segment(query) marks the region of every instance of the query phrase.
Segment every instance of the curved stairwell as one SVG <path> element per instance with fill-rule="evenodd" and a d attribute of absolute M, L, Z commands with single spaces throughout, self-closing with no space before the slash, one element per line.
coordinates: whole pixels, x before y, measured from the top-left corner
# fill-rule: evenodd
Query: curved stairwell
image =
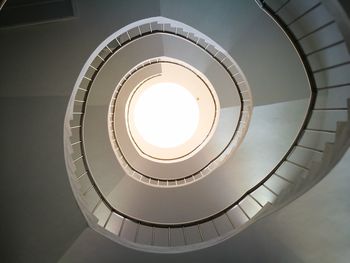
<path fill-rule="evenodd" d="M 175 34 L 188 39 L 206 49 L 210 43 L 196 41 L 198 37 L 169 24 L 153 23 L 146 27 L 128 31 L 120 37 L 110 42 L 98 53 L 91 57 L 78 80 L 79 88 L 74 96 L 74 102 L 69 105 L 64 124 L 64 148 L 69 179 L 74 194 L 90 228 L 95 229 L 89 233 L 90 229 L 83 232 L 84 249 L 105 236 L 119 244 L 126 245 L 127 253 L 138 256 L 145 255 L 141 260 L 168 260 L 173 254 L 167 258 L 155 253 L 146 253 L 127 249 L 133 248 L 144 251 L 177 253 L 187 251 L 191 260 L 198 260 L 195 253 L 201 253 L 201 260 L 205 260 L 205 253 L 223 255 L 219 250 L 223 247 L 226 252 L 230 250 L 229 244 L 238 246 L 245 234 L 254 231 L 257 222 L 266 219 L 277 213 L 307 192 L 331 172 L 349 148 L 350 142 L 350 81 L 349 24 L 340 16 L 335 17 L 341 9 L 338 2 L 315 0 L 255 0 L 262 11 L 280 26 L 296 50 L 304 67 L 312 93 L 307 114 L 298 134 L 290 148 L 274 169 L 252 188 L 223 210 L 202 220 L 181 224 L 159 224 L 140 220 L 119 212 L 111 206 L 99 190 L 90 173 L 84 154 L 83 135 L 82 131 L 86 102 L 90 86 L 102 65 L 117 49 L 132 38 L 140 36 L 154 30 Z M 72 262 L 76 255 L 70 252 L 76 248 L 74 243 L 61 261 Z M 225 62 L 219 51 L 214 49 L 209 52 L 221 62 Z M 234 255 L 229 253 L 224 255 L 226 262 L 231 262 Z M 210 173 L 215 164 L 204 169 L 202 173 Z M 253 247 L 256 241 L 249 239 L 248 243 Z M 241 82 L 241 90 L 245 90 L 245 83 Z M 249 101 L 245 107 L 253 107 Z M 231 74 L 238 76 L 233 68 Z M 206 248 L 200 251 L 193 251 L 200 248 Z M 107 248 L 113 249 L 114 243 Z M 89 240 L 84 237 L 94 236 Z M 130 256 L 127 261 L 134 260 Z M 199 180 L 200 176 L 192 179 Z"/>
<path fill-rule="evenodd" d="M 109 43 L 95 58 L 91 57 L 91 63 L 82 79 L 74 102 L 71 106 L 72 118 L 70 125 L 65 127 L 67 134 L 72 134 L 66 144 L 70 150 L 71 161 L 66 162 L 74 176 L 71 182 L 76 191 L 78 200 L 81 200 L 81 206 L 92 227 L 117 241 L 119 237 L 133 247 L 137 244 L 151 246 L 157 251 L 168 251 L 169 246 L 187 250 L 186 246 L 191 245 L 190 249 L 209 245 L 232 236 L 254 222 L 256 218 L 266 215 L 282 207 L 305 192 L 323 178 L 339 160 L 349 144 L 349 117 L 348 97 L 350 97 L 348 70 L 350 63 L 346 42 L 332 17 L 321 1 L 258 1 L 259 6 L 280 26 L 296 49 L 304 66 L 312 92 L 308 111 L 298 136 L 289 150 L 274 169 L 260 182 L 230 206 L 221 212 L 198 222 L 178 225 L 165 225 L 143 222 L 120 213 L 112 208 L 100 193 L 92 179 L 86 166 L 82 143 L 81 130 L 84 113 L 84 104 L 92 81 L 101 66 L 115 50 L 135 37 L 155 31 L 174 33 L 189 39 L 206 49 L 210 43 L 198 41 L 198 36 L 178 30 L 176 26 L 152 23 L 137 30 L 132 29 Z M 209 51 L 216 57 L 219 51 L 214 50 Z M 235 70 L 231 73 L 236 75 Z"/>

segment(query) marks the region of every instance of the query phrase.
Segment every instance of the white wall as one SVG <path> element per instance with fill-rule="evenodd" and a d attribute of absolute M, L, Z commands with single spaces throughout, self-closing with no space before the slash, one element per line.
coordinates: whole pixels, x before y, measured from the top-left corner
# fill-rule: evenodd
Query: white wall
<path fill-rule="evenodd" d="M 63 151 L 63 122 L 70 93 L 85 61 L 98 44 L 110 34 L 131 21 L 149 16 L 159 16 L 159 1 L 87 1 L 77 1 L 78 17 L 72 20 L 0 30 L 0 117 L 1 121 L 0 138 L 1 182 L 0 186 L 1 200 L 1 262 L 56 262 L 59 258 L 87 226 L 72 194 L 65 167 Z"/>

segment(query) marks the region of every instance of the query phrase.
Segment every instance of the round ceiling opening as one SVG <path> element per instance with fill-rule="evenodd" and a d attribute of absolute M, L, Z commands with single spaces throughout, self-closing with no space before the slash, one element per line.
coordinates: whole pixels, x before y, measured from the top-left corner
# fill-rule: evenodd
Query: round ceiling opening
<path fill-rule="evenodd" d="M 161 148 L 174 148 L 186 143 L 194 135 L 199 123 L 199 108 L 196 98 L 184 87 L 172 82 L 163 82 L 151 86 L 143 90 L 137 98 L 133 115 L 135 126 L 138 132 L 145 141 L 154 146 Z"/>
<path fill-rule="evenodd" d="M 180 60 L 166 57 L 156 58 L 154 62 L 144 61 L 143 65 L 129 75 L 116 94 L 115 104 L 119 106 L 114 108 L 114 121 L 116 139 L 124 156 L 133 166 L 146 167 L 143 160 L 147 160 L 157 163 L 157 170 L 159 170 L 159 163 L 175 162 L 179 163 L 192 157 L 206 145 L 215 132 L 219 118 L 220 104 L 214 89 L 209 81 L 194 68 Z M 136 161 L 139 156 L 140 162 Z M 152 171 L 153 177 L 156 172 Z"/>

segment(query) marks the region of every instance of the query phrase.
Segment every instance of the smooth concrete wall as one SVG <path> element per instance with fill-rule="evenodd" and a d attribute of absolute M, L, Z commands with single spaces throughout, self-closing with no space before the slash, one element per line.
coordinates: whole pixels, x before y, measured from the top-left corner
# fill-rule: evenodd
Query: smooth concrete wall
<path fill-rule="evenodd" d="M 0 98 L 0 118 L 2 122 L 0 131 L 1 145 L 0 157 L 1 163 L 1 182 L 0 186 L 1 220 L 0 232 L 1 246 L 1 262 L 54 262 L 71 244 L 87 226 L 72 194 L 67 178 L 63 154 L 63 146 L 62 141 L 63 135 L 62 122 L 65 112 L 65 104 L 67 100 L 65 97 L 22 97 Z"/>
<path fill-rule="evenodd" d="M 0 97 L 31 96 L 69 96 L 77 78 L 85 62 L 98 45 L 110 35 L 122 27 L 134 21 L 152 16 L 159 16 L 159 0 L 144 1 L 140 0 L 127 1 L 123 0 L 119 1 L 107 0 L 99 1 L 87 0 L 75 1 L 77 10 L 76 17 L 70 20 L 6 29 L 0 29 L 0 70 L 1 74 L 0 85 Z"/>
<path fill-rule="evenodd" d="M 350 201 L 349 197 L 350 187 L 350 176 L 349 172 L 350 150 L 348 150 L 341 160 L 329 174 L 317 185 L 298 199 L 293 202 L 270 217 L 264 219 L 257 223 L 254 227 L 258 232 L 269 236 L 269 242 L 262 242 L 261 244 L 267 255 L 266 262 L 284 262 L 284 251 L 290 251 L 302 262 L 326 263 L 331 262 L 344 263 L 349 262 L 350 254 L 350 229 L 349 225 L 350 211 Z M 278 243 L 286 249 L 279 251 L 274 248 Z"/>
<path fill-rule="evenodd" d="M 106 38 L 121 27 L 135 20 L 159 15 L 159 1 L 83 1 L 76 1 L 77 9 L 77 17 L 70 20 L 0 30 L 0 118 L 1 122 L 0 137 L 1 182 L 0 186 L 1 220 L 0 232 L 1 248 L 1 262 L 56 262 L 87 226 L 86 222 L 77 205 L 69 183 L 64 161 L 63 146 L 63 122 L 70 94 L 83 65 L 95 48 Z"/>

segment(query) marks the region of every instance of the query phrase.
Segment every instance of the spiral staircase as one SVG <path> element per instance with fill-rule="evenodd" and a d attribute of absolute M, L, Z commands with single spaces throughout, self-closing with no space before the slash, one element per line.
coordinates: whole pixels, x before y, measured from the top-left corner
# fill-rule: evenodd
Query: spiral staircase
<path fill-rule="evenodd" d="M 64 188 L 65 195 L 70 196 L 70 204 L 57 202 L 56 209 L 63 223 L 59 224 L 62 240 L 61 247 L 44 256 L 45 251 L 40 248 L 23 253 L 34 261 L 89 262 L 111 262 L 171 261 L 218 260 L 226 262 L 321 262 L 346 262 L 348 250 L 337 249 L 333 246 L 346 246 L 350 241 L 349 232 L 344 229 L 343 244 L 321 243 L 320 247 L 326 246 L 325 251 L 338 251 L 321 258 L 322 252 L 306 250 L 286 241 L 294 236 L 280 226 L 292 227 L 291 217 L 298 213 L 298 205 L 317 215 L 326 215 L 316 209 L 327 209 L 320 205 L 308 208 L 308 196 L 313 195 L 322 200 L 322 188 L 328 190 L 325 182 L 340 170 L 345 184 L 348 167 L 350 86 L 349 71 L 350 67 L 349 42 L 349 20 L 340 3 L 333 1 L 270 0 L 233 3 L 224 0 L 215 6 L 205 22 L 202 17 L 213 3 L 192 1 L 175 4 L 169 1 L 151 2 L 144 9 L 124 3 L 118 3 L 121 10 L 139 10 L 135 16 L 122 14 L 118 27 L 113 26 L 97 35 L 72 69 L 64 60 L 63 71 L 73 70 L 64 95 L 69 100 L 64 122 L 63 142 L 64 148 L 60 150 L 62 167 L 67 170 L 71 189 L 67 183 L 57 188 L 56 193 Z M 159 63 L 169 56 L 199 67 L 189 54 L 196 52 L 192 47 L 200 49 L 230 76 L 239 93 L 241 110 L 235 131 L 217 157 L 189 176 L 158 177 L 148 173 L 160 168 L 143 173 L 130 162 L 118 139 L 117 104 L 110 103 L 118 100 L 119 89 L 123 90 L 130 76 L 154 63 Z M 94 111 L 109 83 L 100 76 L 108 76 L 104 73 L 114 59 L 119 66 L 122 53 L 135 43 L 159 37 L 165 48 L 160 55 L 150 47 L 151 58 L 140 58 L 132 53 L 127 53 L 130 66 L 135 67 L 138 60 L 143 62 L 131 71 L 123 61 L 125 77 L 116 77 L 119 73 L 113 72 L 118 84 L 102 103 L 106 111 Z M 220 116 L 230 116 L 224 112 L 234 112 L 235 104 L 226 101 L 224 80 L 208 77 L 216 90 L 221 103 L 227 106 L 220 111 Z M 10 28 L 0 31 L 8 46 L 22 34 L 26 34 L 26 28 Z M 21 262 L 26 260 L 21 254 L 14 256 L 17 246 L 11 241 L 6 262 Z M 11 109 L 12 98 L 20 95 L 2 88 L 5 111 Z M 81 14 L 82 23 L 86 23 L 87 16 L 91 3 L 76 2 L 77 8 Z M 207 22 L 222 12 L 222 16 L 218 23 L 230 21 L 236 23 L 232 28 Z M 295 228 L 301 233 L 310 225 L 305 216 L 299 215 L 300 224 Z M 334 195 L 336 200 L 346 208 L 349 204 L 340 193 Z M 39 88 L 32 91 L 37 94 L 34 103 L 45 98 Z M 3 83 L 6 89 L 14 78 L 10 73 Z M 274 227 L 281 232 L 279 238 L 285 246 L 279 247 Z M 39 183 L 30 189 L 40 192 L 45 185 Z M 40 210 L 45 213 L 45 207 L 33 211 L 40 220 Z M 18 227 L 22 235 L 36 235 Z M 59 85 L 50 92 L 61 94 Z M 62 112 L 67 103 L 66 99 L 60 102 Z M 223 135 L 232 128 L 224 124 Z M 94 30 L 99 31 L 108 21 L 103 22 Z M 41 65 L 53 63 L 39 58 Z M 167 37 L 170 44 L 179 41 L 175 46 L 166 46 Z M 54 236 L 47 236 L 46 240 L 55 240 Z M 38 116 L 43 109 L 34 109 Z M 322 218 L 313 223 L 322 225 Z M 32 125 L 31 118 L 23 124 Z M 198 9 L 197 15 L 187 15 Z M 53 110 L 45 117 L 50 120 Z M 240 17 L 243 9 L 247 17 Z M 64 235 L 66 225 L 71 228 Z M 35 133 L 39 126 L 28 132 Z M 44 152 L 40 162 L 46 160 Z M 50 193 L 46 205 L 53 197 Z M 41 224 L 51 224 L 44 219 Z M 20 220 L 27 220 L 24 213 Z M 173 169 L 180 175 L 181 169 Z M 26 174 L 31 178 L 30 168 Z M 26 96 L 32 92 L 24 90 Z M 279 218 L 284 218 L 285 222 L 279 222 Z M 272 245 L 265 244 L 269 239 Z M 83 232 L 86 221 L 88 226 Z M 47 148 L 53 148 L 49 142 Z M 74 82 L 79 75 L 73 90 Z"/>

